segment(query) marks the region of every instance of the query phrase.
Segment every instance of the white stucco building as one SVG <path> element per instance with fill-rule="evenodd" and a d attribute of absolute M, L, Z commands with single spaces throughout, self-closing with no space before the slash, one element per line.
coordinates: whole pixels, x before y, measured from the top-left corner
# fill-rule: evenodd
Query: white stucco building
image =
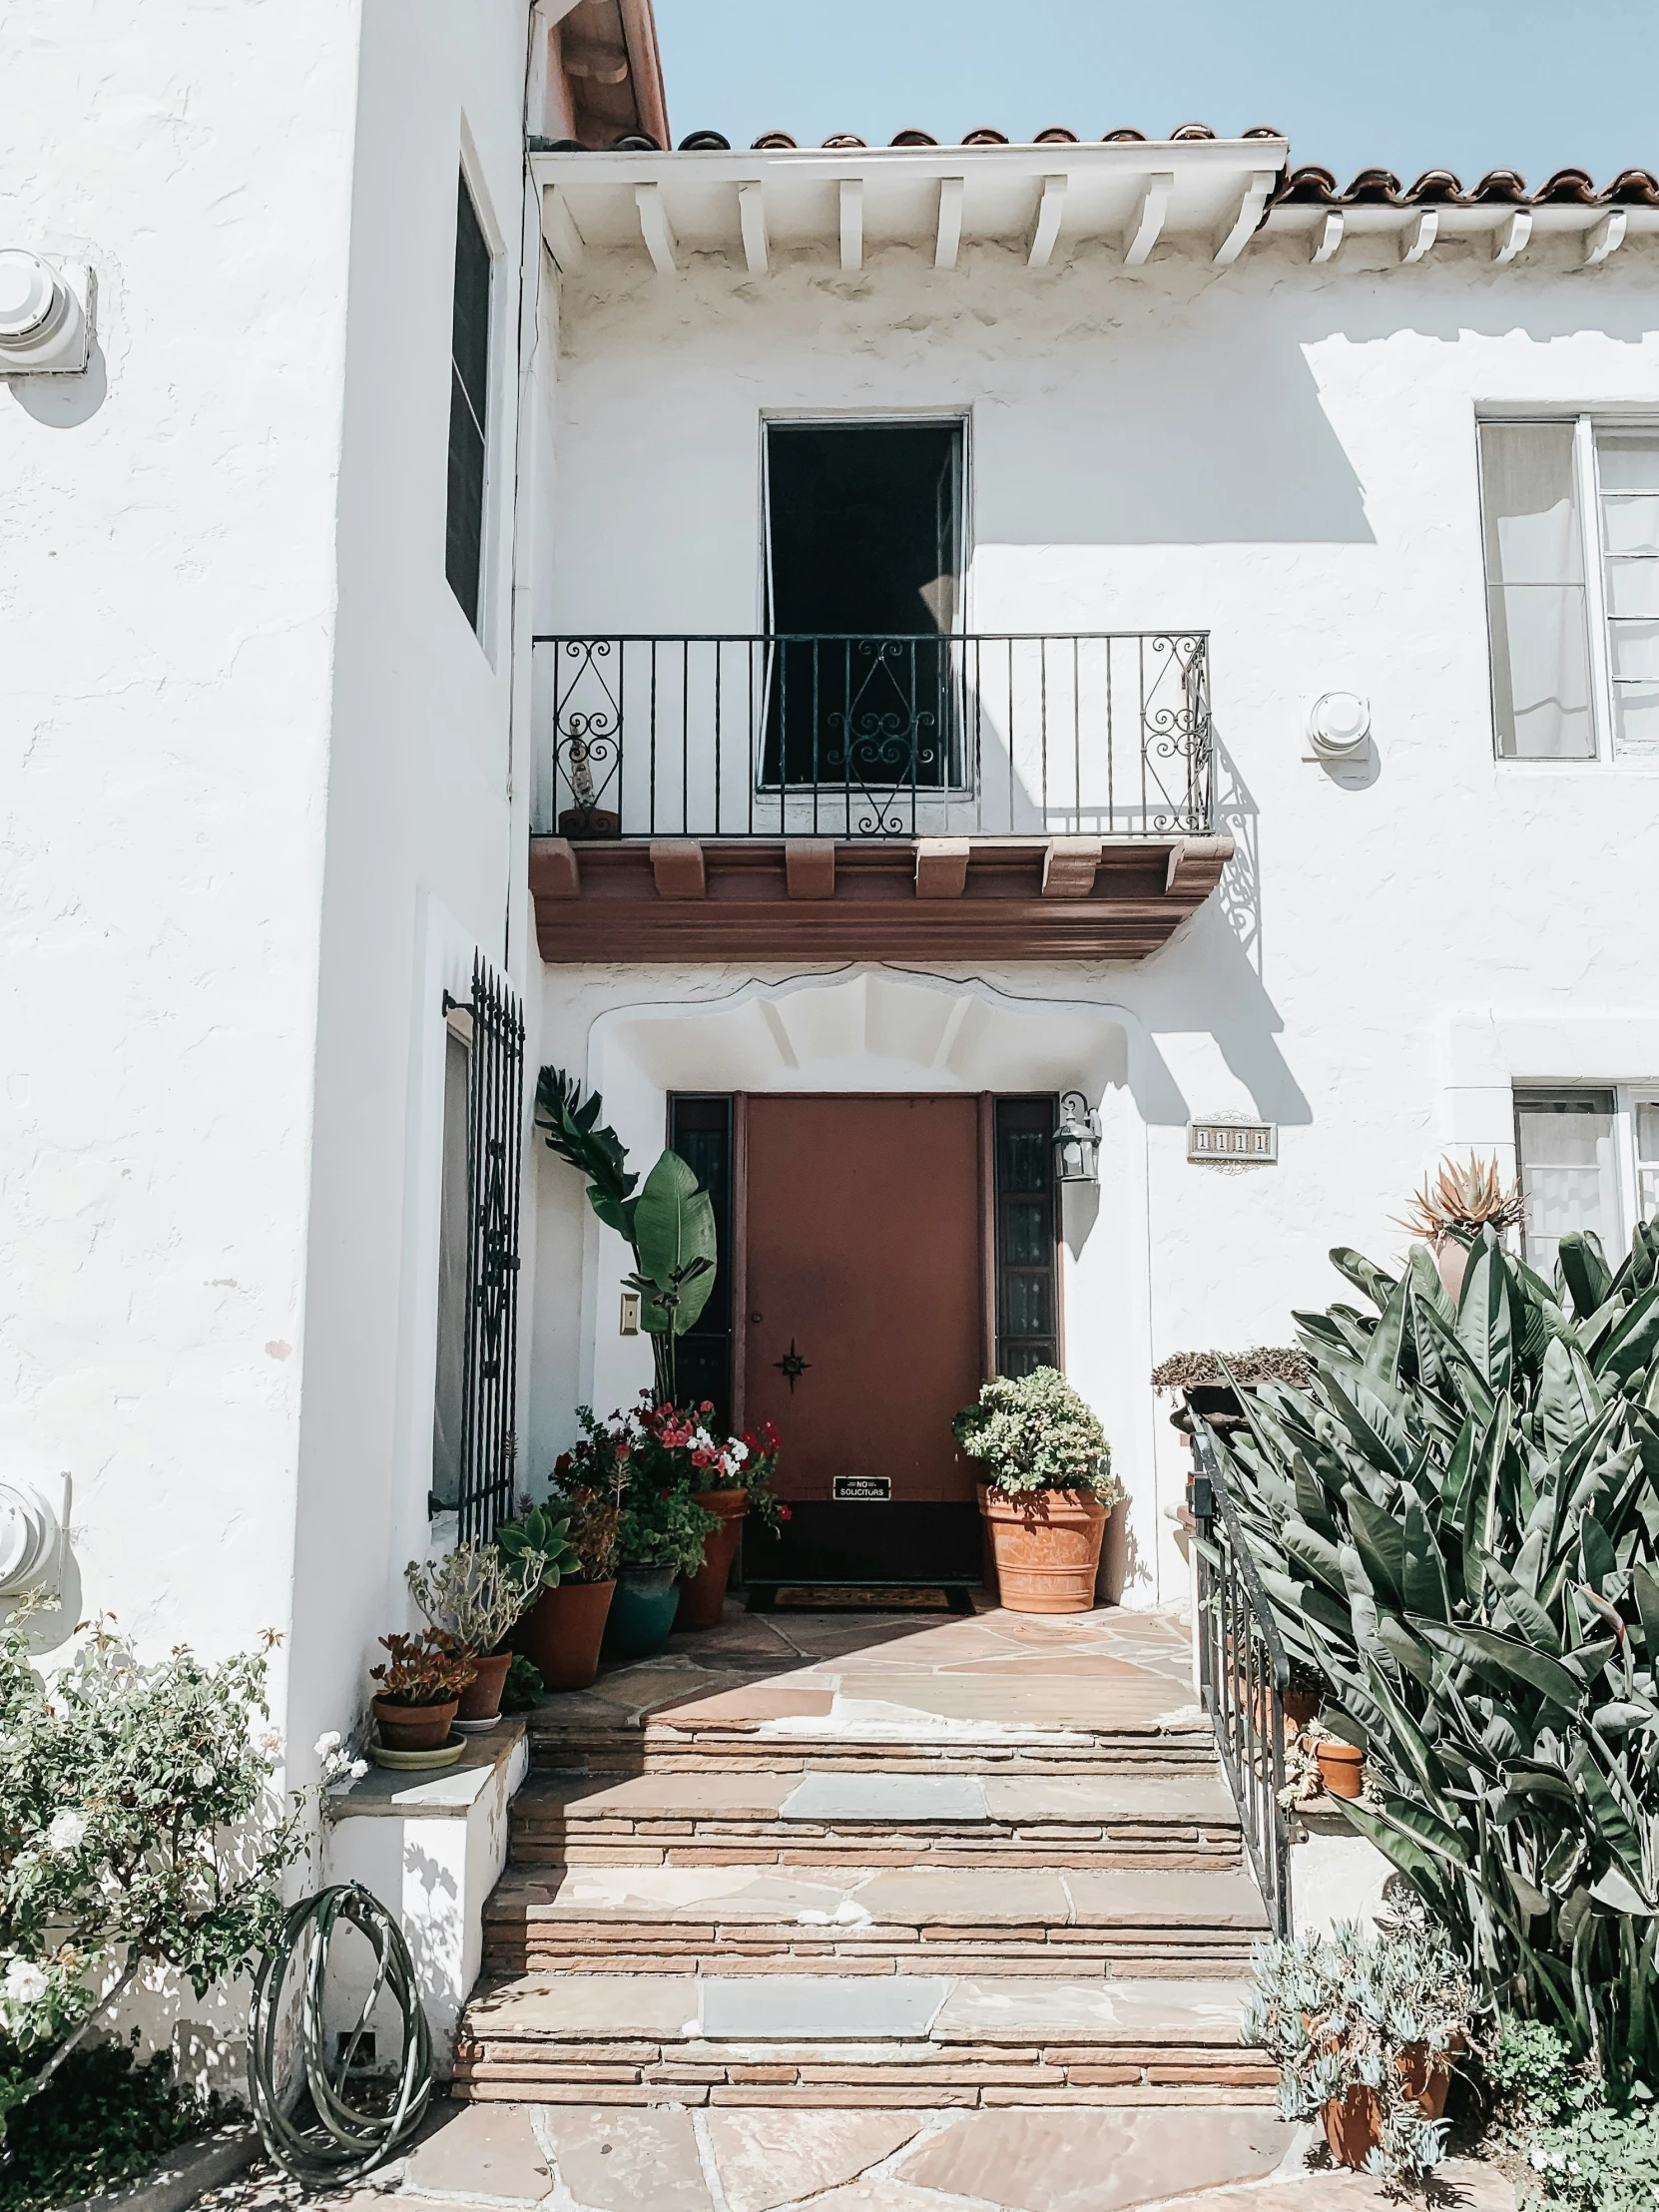
<path fill-rule="evenodd" d="M 0 38 L 13 129 L 0 166 L 0 240 L 87 296 L 88 366 L 0 373 L 0 658 L 4 679 L 4 1467 L 67 1507 L 63 1622 L 109 1610 L 145 1643 L 225 1650 L 277 1626 L 289 1744 L 355 1719 L 376 1637 L 408 1619 L 402 1567 L 457 1498 L 474 1525 L 545 1476 L 581 1401 L 622 1402 L 651 1375 L 646 1339 L 618 1334 L 622 1251 L 530 1128 L 535 1070 L 550 1063 L 595 1086 L 642 1167 L 672 1135 L 718 1180 L 729 1268 L 698 1358 L 724 1412 L 796 1425 L 798 1575 L 975 1579 L 971 1492 L 934 1417 L 991 1366 L 1056 1359 L 1101 1411 L 1127 1488 L 1122 1601 L 1179 1602 L 1182 1457 L 1147 1376 L 1174 1349 L 1282 1341 L 1291 1309 L 1335 1296 L 1328 1246 L 1398 1252 L 1394 1215 L 1447 1148 L 1521 1160 L 1538 1248 L 1571 1222 L 1618 1240 L 1659 1200 L 1659 890 L 1639 858 L 1659 820 L 1659 184 L 1325 180 L 1274 134 L 898 147 L 669 144 L 644 0 L 295 0 L 275 8 L 15 0 Z M 1101 1117 L 1098 1183 L 1055 1187 L 1048 1138 L 1066 1093 Z M 469 1280 L 493 1291 L 464 1375 L 446 1317 Z M 1255 1164 L 1204 1165 L 1204 1127 L 1268 1129 Z"/>

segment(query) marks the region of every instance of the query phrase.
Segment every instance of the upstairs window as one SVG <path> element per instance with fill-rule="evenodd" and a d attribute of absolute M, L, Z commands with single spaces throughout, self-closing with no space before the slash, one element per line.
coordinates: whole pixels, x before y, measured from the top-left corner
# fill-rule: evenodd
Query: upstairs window
<path fill-rule="evenodd" d="M 475 631 L 479 626 L 487 451 L 491 255 L 463 172 L 459 179 L 452 325 L 452 365 L 448 455 L 446 571 L 451 589 Z"/>
<path fill-rule="evenodd" d="M 1659 429 L 1598 424 L 1586 416 L 1567 420 L 1482 422 L 1478 432 L 1496 746 L 1499 758 L 1554 761 L 1631 760 L 1659 762 Z"/>

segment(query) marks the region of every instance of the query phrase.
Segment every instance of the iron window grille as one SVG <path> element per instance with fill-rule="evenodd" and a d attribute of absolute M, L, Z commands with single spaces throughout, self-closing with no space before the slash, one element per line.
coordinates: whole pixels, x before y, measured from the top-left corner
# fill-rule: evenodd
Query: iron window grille
<path fill-rule="evenodd" d="M 444 1016 L 458 1010 L 470 1015 L 472 1032 L 467 1095 L 466 1154 L 466 1259 L 457 1540 L 487 1540 L 512 1507 L 516 1453 L 516 1376 L 524 1026 L 521 1007 L 513 991 L 479 954 L 474 961 L 470 1001 L 463 1003 L 443 994 Z"/>

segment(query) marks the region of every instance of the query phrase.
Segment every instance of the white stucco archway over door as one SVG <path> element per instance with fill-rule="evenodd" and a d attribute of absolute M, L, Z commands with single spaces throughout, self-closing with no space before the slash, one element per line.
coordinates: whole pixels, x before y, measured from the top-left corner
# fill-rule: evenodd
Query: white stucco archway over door
<path fill-rule="evenodd" d="M 1113 1003 L 1081 997 L 1025 996 L 984 979 L 870 965 L 779 981 L 743 980 L 715 999 L 666 999 L 603 1011 L 588 1026 L 585 1075 L 636 1164 L 649 1163 L 663 1143 L 669 1092 L 1007 1092 L 1082 1089 L 1102 1114 L 1100 1190 L 1066 1193 L 1062 1266 L 1065 1360 L 1069 1376 L 1100 1412 L 1129 1495 L 1129 1568 L 1123 1602 L 1142 1606 L 1183 1598 L 1187 1579 L 1159 1493 L 1152 1438 L 1157 1410 L 1146 1381 L 1152 1364 L 1145 1127 L 1140 1095 L 1155 1063 L 1136 1017 Z M 562 1360 L 536 1360 L 538 1376 L 560 1368 L 600 1409 L 627 1402 L 651 1376 L 648 1346 L 618 1334 L 618 1291 L 628 1263 L 622 1242 L 588 1215 L 582 1223 L 580 1312 L 571 1314 L 569 1207 L 580 1196 L 575 1176 L 542 1155 L 541 1202 L 565 1216 L 567 1234 L 545 1237 L 538 1275 L 538 1344 L 555 1352 L 548 1321 L 560 1307 L 579 1339 Z M 543 1390 L 531 1417 L 536 1466 L 568 1437 L 568 1408 L 549 1405 Z"/>

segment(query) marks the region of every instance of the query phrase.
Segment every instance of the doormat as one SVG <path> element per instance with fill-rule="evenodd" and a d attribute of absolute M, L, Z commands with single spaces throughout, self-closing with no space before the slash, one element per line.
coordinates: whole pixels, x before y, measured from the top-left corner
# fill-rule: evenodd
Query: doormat
<path fill-rule="evenodd" d="M 899 1588 L 831 1586 L 785 1586 L 764 1592 L 764 1601 L 768 1609 L 825 1611 L 956 1612 L 972 1605 L 965 1592 L 948 1590 L 940 1586 Z"/>

